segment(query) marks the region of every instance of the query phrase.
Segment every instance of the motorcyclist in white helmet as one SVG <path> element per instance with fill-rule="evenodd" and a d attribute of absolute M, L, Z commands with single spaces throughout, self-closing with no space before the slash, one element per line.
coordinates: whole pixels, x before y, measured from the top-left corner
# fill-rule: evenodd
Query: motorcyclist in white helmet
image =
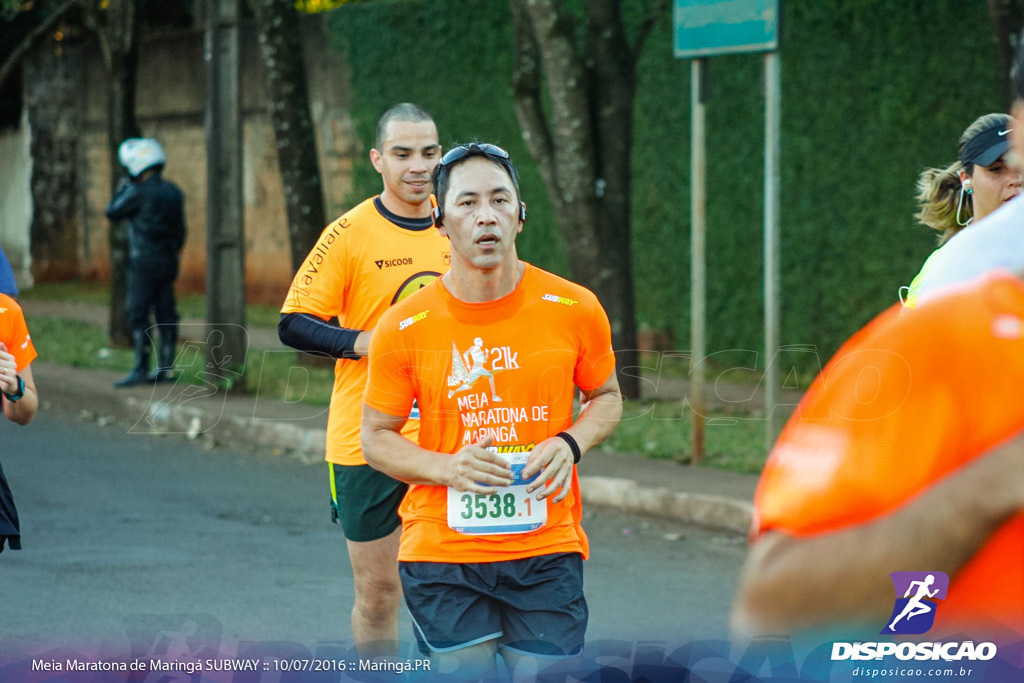
<path fill-rule="evenodd" d="M 118 388 L 172 380 L 179 319 L 173 288 L 179 269 L 181 251 L 185 240 L 184 197 L 179 187 L 161 177 L 166 160 L 164 150 L 156 140 L 148 138 L 130 138 L 121 143 L 118 153 L 119 160 L 128 172 L 104 212 L 110 220 L 127 220 L 129 224 L 129 264 L 126 303 L 128 322 L 132 331 L 136 362 L 128 376 L 115 383 Z M 153 332 L 150 311 L 154 314 L 159 334 L 156 372 L 150 372 L 151 346 Z"/>

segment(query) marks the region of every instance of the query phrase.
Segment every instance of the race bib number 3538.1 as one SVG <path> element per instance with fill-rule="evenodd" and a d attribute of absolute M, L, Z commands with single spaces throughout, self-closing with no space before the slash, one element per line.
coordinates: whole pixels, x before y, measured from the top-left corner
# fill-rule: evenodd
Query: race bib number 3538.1
<path fill-rule="evenodd" d="M 457 532 L 467 534 L 509 534 L 530 532 L 541 527 L 547 522 L 547 500 L 538 501 L 526 492 L 526 487 L 537 475 L 529 480 L 523 480 L 521 475 L 530 453 L 501 454 L 510 462 L 514 478 L 513 483 L 492 494 L 478 494 L 461 492 L 450 486 L 447 492 L 448 526 Z"/>

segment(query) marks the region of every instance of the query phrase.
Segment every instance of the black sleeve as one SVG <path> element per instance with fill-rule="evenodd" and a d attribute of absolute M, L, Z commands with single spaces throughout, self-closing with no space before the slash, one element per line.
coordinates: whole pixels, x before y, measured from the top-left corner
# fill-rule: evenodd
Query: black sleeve
<path fill-rule="evenodd" d="M 121 220 L 130 216 L 138 210 L 138 192 L 136 187 L 130 182 L 122 179 L 114 195 L 105 210 L 105 214 L 109 220 Z"/>
<path fill-rule="evenodd" d="M 354 352 L 354 343 L 361 330 L 350 329 L 331 324 L 312 314 L 295 312 L 281 314 L 278 327 L 279 338 L 282 343 L 298 350 L 311 353 L 323 353 L 335 358 L 356 359 L 361 357 Z"/>
<path fill-rule="evenodd" d="M 174 247 L 177 251 L 181 251 L 185 243 L 187 231 L 186 229 L 184 203 L 184 195 L 179 191 L 177 192 L 178 200 L 175 205 L 175 209 L 172 216 L 171 223 Z"/>

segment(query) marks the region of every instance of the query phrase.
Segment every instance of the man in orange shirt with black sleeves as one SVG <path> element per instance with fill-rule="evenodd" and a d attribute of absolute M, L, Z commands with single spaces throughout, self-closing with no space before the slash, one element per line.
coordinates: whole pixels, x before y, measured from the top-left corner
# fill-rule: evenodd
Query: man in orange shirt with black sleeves
<path fill-rule="evenodd" d="M 397 510 L 407 486 L 370 468 L 362 456 L 359 438 L 362 393 L 366 382 L 368 343 L 381 313 L 448 269 L 449 245 L 433 228 L 430 216 L 431 173 L 441 154 L 436 126 L 429 114 L 416 104 L 402 103 L 385 112 L 378 123 L 376 143 L 369 156 L 384 185 L 382 193 L 361 203 L 328 226 L 296 274 L 283 307 L 278 336 L 287 346 L 336 358 L 335 379 L 329 412 L 326 456 L 329 466 L 333 518 L 342 524 L 353 573 L 355 596 L 351 619 L 353 638 L 362 657 L 398 653 L 398 612 L 402 597 L 396 558 L 401 525 Z M 414 440 L 419 423 L 414 408 L 404 432 Z"/>
<path fill-rule="evenodd" d="M 581 504 L 576 465 L 584 454 L 611 434 L 622 413 L 608 318 L 596 298 L 589 290 L 518 260 L 515 241 L 527 217 L 519 193 L 517 172 L 507 153 L 494 145 L 474 143 L 448 151 L 433 174 L 438 200 L 434 222 L 451 243 L 452 265 L 448 273 L 383 314 L 371 343 L 362 432 L 363 450 L 369 464 L 411 485 L 401 508 L 404 529 L 398 558 L 403 587 L 421 651 L 435 657 L 449 652 L 460 661 L 455 675 L 479 681 L 495 675 L 499 653 L 516 676 L 535 669 L 543 659 L 574 657 L 582 647 L 588 612 L 582 589 L 582 563 L 590 551 L 581 522 Z M 399 433 L 414 402 L 422 410 L 418 444 Z M 572 405 L 578 388 L 582 393 L 582 410 L 574 422 Z"/>

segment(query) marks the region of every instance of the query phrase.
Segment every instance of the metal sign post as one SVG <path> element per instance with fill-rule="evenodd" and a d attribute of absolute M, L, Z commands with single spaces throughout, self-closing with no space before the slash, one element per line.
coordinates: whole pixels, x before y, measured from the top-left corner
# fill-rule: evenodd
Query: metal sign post
<path fill-rule="evenodd" d="M 690 402 L 693 430 L 691 463 L 698 463 L 704 455 L 705 397 L 705 361 L 706 259 L 705 250 L 706 216 L 705 121 L 707 77 L 707 56 L 765 51 L 765 89 L 766 93 L 764 183 L 765 390 L 766 448 L 770 449 L 777 433 L 775 409 L 778 401 L 779 380 L 776 356 L 779 345 L 779 179 L 781 87 L 778 45 L 779 0 L 675 0 L 673 15 L 675 57 L 693 60 L 691 74 L 691 346 Z"/>
<path fill-rule="evenodd" d="M 703 458 L 706 397 L 703 361 L 706 355 L 705 348 L 706 255 L 705 250 L 706 218 L 706 157 L 705 132 L 707 59 L 698 58 L 691 61 L 691 328 L 690 399 L 692 427 L 691 440 L 691 464 L 698 464 Z"/>
<path fill-rule="evenodd" d="M 777 409 L 780 384 L 778 356 L 780 345 L 780 291 L 781 287 L 779 226 L 780 208 L 780 121 L 781 83 L 779 57 L 777 51 L 764 54 L 765 100 L 764 205 L 764 287 L 765 361 L 766 365 L 765 392 L 766 450 L 770 451 L 779 431 L 779 417 Z"/>

